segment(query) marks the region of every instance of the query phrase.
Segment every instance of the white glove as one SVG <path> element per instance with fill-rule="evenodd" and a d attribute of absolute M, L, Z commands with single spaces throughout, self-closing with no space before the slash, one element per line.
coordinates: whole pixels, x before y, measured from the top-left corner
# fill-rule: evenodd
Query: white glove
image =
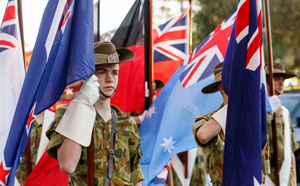
<path fill-rule="evenodd" d="M 148 111 L 146 109 L 141 116 L 140 114 L 138 117 L 140 121 L 141 124 L 147 114 Z"/>
<path fill-rule="evenodd" d="M 281 105 L 280 101 L 278 97 L 279 96 L 274 95 L 269 97 L 268 96 L 269 102 L 270 104 L 273 112 L 277 111 Z"/>
<path fill-rule="evenodd" d="M 219 110 L 212 115 L 213 118 L 218 122 L 221 127 L 223 131 L 225 137 L 226 126 L 227 112 L 228 105 L 226 105 L 224 106 Z"/>
<path fill-rule="evenodd" d="M 70 139 L 86 147 L 90 145 L 92 132 L 96 116 L 96 112 L 93 106 L 99 98 L 99 88 L 98 78 L 93 74 L 82 86 L 79 92 L 77 97 L 72 100 L 62 118 L 56 130 L 57 132 Z"/>

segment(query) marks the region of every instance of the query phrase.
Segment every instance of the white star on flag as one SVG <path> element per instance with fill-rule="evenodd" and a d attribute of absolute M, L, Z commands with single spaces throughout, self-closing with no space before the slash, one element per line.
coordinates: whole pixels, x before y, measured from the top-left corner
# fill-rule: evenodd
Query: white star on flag
<path fill-rule="evenodd" d="M 73 89 L 68 87 L 65 89 L 66 95 L 73 95 Z"/>
<path fill-rule="evenodd" d="M 146 116 L 147 118 L 151 118 L 153 113 L 154 115 L 156 112 L 156 107 L 153 103 L 153 106 L 149 108 L 149 109 Z"/>
<path fill-rule="evenodd" d="M 164 142 L 163 144 L 160 144 L 160 146 L 164 146 L 165 148 L 164 147 L 164 152 L 168 151 L 168 153 L 171 153 L 171 149 L 175 149 L 175 147 L 173 146 L 175 143 L 176 142 L 172 140 L 172 135 L 169 139 L 163 138 Z"/>

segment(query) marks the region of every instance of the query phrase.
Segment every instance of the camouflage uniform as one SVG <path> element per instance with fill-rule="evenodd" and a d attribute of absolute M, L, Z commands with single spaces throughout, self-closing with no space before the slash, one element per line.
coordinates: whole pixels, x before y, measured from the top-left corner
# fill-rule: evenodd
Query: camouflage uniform
<path fill-rule="evenodd" d="M 217 110 L 215 111 L 207 114 L 196 118 L 195 122 L 193 126 L 193 132 L 195 139 L 195 140 L 200 147 L 202 147 L 205 161 L 205 165 L 207 173 L 210 175 L 211 181 L 213 183 L 219 186 L 222 186 L 222 177 L 223 161 L 224 143 L 219 135 L 210 140 L 207 144 L 204 145 L 200 143 L 197 137 L 196 133 L 198 129 L 206 123 Z"/>
<path fill-rule="evenodd" d="M 284 132 L 285 122 L 284 124 L 283 108 L 281 107 L 275 112 L 276 116 L 276 125 L 278 145 L 278 163 L 279 169 L 282 165 L 284 160 L 284 148 L 285 150 Z M 268 139 L 268 143 L 270 151 L 270 153 L 271 173 L 268 175 L 271 179 L 274 184 L 275 182 L 275 163 L 274 154 L 272 132 L 272 117 L 273 117 L 271 113 L 267 113 L 267 130 L 269 138 Z M 292 153 L 296 151 L 299 147 L 299 144 L 294 140 L 293 135 L 293 130 L 292 125 L 290 125 L 291 133 L 291 147 Z M 289 186 L 294 185 L 292 181 L 293 180 L 295 180 L 296 175 L 292 174 L 292 172 L 291 172 L 289 180 Z M 292 124 L 292 122 L 290 119 L 290 124 Z"/>
<path fill-rule="evenodd" d="M 193 126 L 193 132 L 195 139 L 195 140 L 199 146 L 203 148 L 203 152 L 206 165 L 206 170 L 210 176 L 211 180 L 211 182 L 219 186 L 222 186 L 223 163 L 224 145 L 224 141 L 222 140 L 220 135 L 217 135 L 206 144 L 204 145 L 200 143 L 198 139 L 196 134 L 197 130 L 207 122 L 215 112 L 222 108 L 223 104 L 219 109 L 215 111 L 199 117 L 197 117 Z M 267 146 L 265 146 L 265 147 L 262 151 L 262 176 L 263 178 L 262 185 L 264 185 L 264 178 L 266 174 L 270 172 L 270 168 L 269 163 L 267 157 L 269 157 L 269 150 Z"/>
<path fill-rule="evenodd" d="M 195 164 L 193 169 L 191 181 L 190 186 L 205 186 L 206 184 L 206 173 L 205 169 L 204 154 L 202 148 L 198 148 L 197 153 L 197 157 L 195 161 Z"/>
<path fill-rule="evenodd" d="M 116 124 L 115 143 L 114 148 L 115 152 L 113 173 L 112 178 L 110 181 L 110 185 L 132 185 L 144 179 L 139 163 L 139 160 L 142 156 L 140 145 L 140 139 L 137 127 L 135 123 L 128 115 L 124 113 L 117 107 L 113 106 L 113 107 L 116 112 Z M 111 126 L 112 128 L 111 120 L 105 122 L 97 112 L 94 128 L 94 139 L 95 151 L 94 155 L 95 175 L 95 185 L 103 186 L 107 173 L 109 154 L 111 139 Z M 47 135 L 50 141 L 47 152 L 53 158 L 57 159 L 57 149 L 64 141 L 65 137 L 56 132 L 55 130 L 66 110 L 66 106 L 57 110 L 54 121 L 48 130 Z M 82 186 L 87 184 L 87 169 L 88 171 L 87 163 L 87 148 L 83 147 L 81 157 L 74 173 L 70 175 L 70 185 Z"/>
<path fill-rule="evenodd" d="M 39 124 L 35 121 L 33 124 L 30 135 L 31 156 L 31 160 L 32 168 L 33 169 L 35 165 L 37 157 L 39 144 L 42 131 L 42 124 Z M 16 176 L 20 184 L 20 185 L 24 185 L 28 175 L 27 176 L 26 159 L 25 154 L 24 152 L 20 165 L 16 174 Z"/>
<path fill-rule="evenodd" d="M 190 185 L 191 186 L 205 186 L 206 184 L 206 174 L 204 160 L 204 156 L 201 148 L 198 148 L 197 153 L 197 155 L 193 169 Z M 172 169 L 173 176 L 173 180 L 174 186 L 181 186 L 182 184 L 179 178 L 174 170 Z M 181 161 L 184 162 L 185 156 L 184 157 L 185 153 L 183 152 L 177 154 Z"/>

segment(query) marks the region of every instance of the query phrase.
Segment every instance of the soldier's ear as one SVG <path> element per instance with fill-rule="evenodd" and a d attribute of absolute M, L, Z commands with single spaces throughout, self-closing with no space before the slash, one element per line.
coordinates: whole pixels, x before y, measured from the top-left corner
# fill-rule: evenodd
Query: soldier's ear
<path fill-rule="evenodd" d="M 222 94 L 222 92 L 223 91 L 221 83 L 217 85 L 218 92 L 219 90 Z"/>

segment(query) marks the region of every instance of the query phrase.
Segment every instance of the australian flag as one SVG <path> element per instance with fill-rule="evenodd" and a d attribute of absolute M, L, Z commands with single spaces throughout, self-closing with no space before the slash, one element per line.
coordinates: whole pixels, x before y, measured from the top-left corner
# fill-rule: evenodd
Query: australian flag
<path fill-rule="evenodd" d="M 218 108 L 222 103 L 222 98 L 219 93 L 209 94 L 201 94 L 201 88 L 215 81 L 213 71 L 215 65 L 223 61 L 227 47 L 228 41 L 235 18 L 235 14 L 233 14 L 211 33 L 199 46 L 175 73 L 162 90 L 158 96 L 150 107 L 140 128 L 141 145 L 143 156 L 140 162 L 145 178 L 142 185 L 164 184 L 159 181 L 160 176 L 157 176 L 169 162 L 171 157 L 181 152 L 197 147 L 192 132 L 192 126 L 196 117 L 212 111 Z"/>
<path fill-rule="evenodd" d="M 266 141 L 266 135 L 265 137 L 266 127 L 265 84 L 263 83 L 264 69 L 262 55 L 262 21 L 261 0 L 241 0 L 238 4 L 236 21 L 233 27 L 224 62 L 222 74 L 222 85 L 229 98 L 226 130 L 223 175 L 223 186 L 261 185 L 262 181 L 261 162 L 261 151 Z"/>
<path fill-rule="evenodd" d="M 41 112 L 56 102 L 63 92 L 66 85 L 89 76 L 94 72 L 94 66 L 93 27 L 93 0 L 88 0 L 84 1 L 80 0 L 51 0 L 48 3 L 44 13 L 28 70 L 21 92 L 7 141 L 4 151 L 4 157 L 1 161 L 0 172 L 0 185 L 14 185 L 15 174 L 17 170 L 27 142 L 30 132 L 31 125 L 34 119 L 35 115 Z"/>

